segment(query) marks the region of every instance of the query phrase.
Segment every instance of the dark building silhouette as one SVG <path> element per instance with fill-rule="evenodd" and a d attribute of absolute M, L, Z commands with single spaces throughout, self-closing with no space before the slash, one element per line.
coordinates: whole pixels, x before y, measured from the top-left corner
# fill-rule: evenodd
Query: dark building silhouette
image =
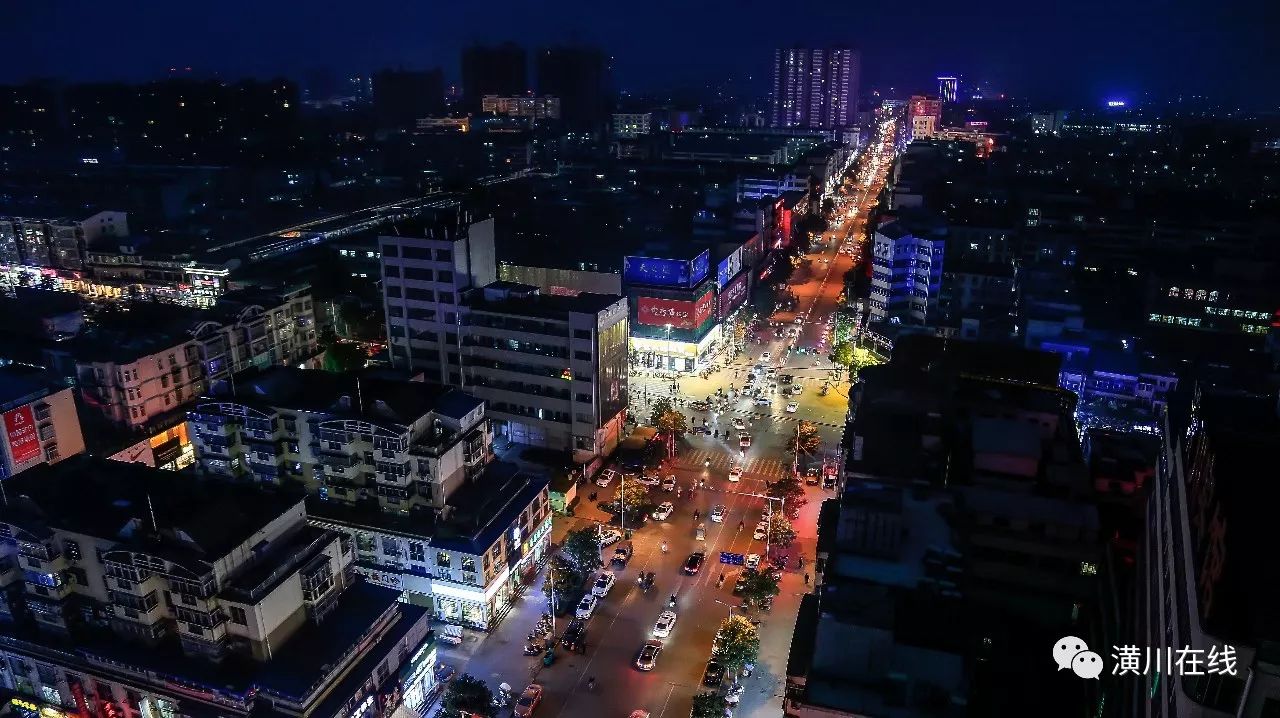
<path fill-rule="evenodd" d="M 582 131 L 594 131 L 601 128 L 609 111 L 609 58 L 598 48 L 573 46 L 561 46 L 539 49 L 536 60 L 537 88 L 538 95 L 559 97 L 561 101 L 561 115 L 566 128 Z"/>
<path fill-rule="evenodd" d="M 514 43 L 508 42 L 498 46 L 474 45 L 463 49 L 461 67 L 463 96 L 468 110 L 479 111 L 483 95 L 513 96 L 522 95 L 528 90 L 526 50 Z"/>
<path fill-rule="evenodd" d="M 375 73 L 373 79 L 373 101 L 378 128 L 413 128 L 417 119 L 442 114 L 445 107 L 445 85 L 442 71 L 437 68 L 432 70 L 420 71 L 397 69 L 387 69 Z"/>

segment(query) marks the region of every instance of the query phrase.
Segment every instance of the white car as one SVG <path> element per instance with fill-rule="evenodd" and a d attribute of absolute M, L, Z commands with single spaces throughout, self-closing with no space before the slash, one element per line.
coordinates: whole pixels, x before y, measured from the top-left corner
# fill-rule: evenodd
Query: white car
<path fill-rule="evenodd" d="M 786 404 L 785 411 L 788 413 L 796 413 L 798 409 L 798 403 L 793 401 Z"/>
<path fill-rule="evenodd" d="M 804 319 L 802 316 L 798 316 L 793 320 L 796 325 L 801 325 L 804 323 Z"/>
<path fill-rule="evenodd" d="M 733 482 L 739 482 L 743 474 L 743 470 L 741 466 L 735 465 L 730 471 L 728 475 L 728 481 Z"/>
<path fill-rule="evenodd" d="M 593 585 L 591 594 L 599 598 L 604 598 L 616 582 L 616 577 L 614 573 L 610 571 L 603 571 L 598 577 Z"/>
<path fill-rule="evenodd" d="M 598 604 L 598 600 L 594 595 L 588 594 L 583 597 L 576 608 L 575 617 L 581 620 L 587 620 L 591 618 Z"/>
<path fill-rule="evenodd" d="M 676 487 L 676 479 L 674 475 L 671 475 L 662 481 L 661 488 L 663 491 L 668 492 L 674 491 Z"/>
<path fill-rule="evenodd" d="M 621 540 L 622 536 L 621 532 L 615 529 L 610 529 L 601 532 L 599 535 L 599 539 L 601 547 L 606 547 Z"/>
<path fill-rule="evenodd" d="M 790 391 L 791 395 L 797 396 L 803 393 L 803 387 L 800 383 L 796 383 L 791 386 Z"/>
<path fill-rule="evenodd" d="M 754 405 L 759 406 L 769 406 L 772 404 L 772 400 L 766 396 L 759 396 L 754 401 Z"/>
<path fill-rule="evenodd" d="M 674 510 L 673 502 L 663 502 L 653 511 L 651 515 L 654 520 L 661 521 L 665 521 L 670 517 Z"/>
<path fill-rule="evenodd" d="M 661 480 L 659 476 L 655 474 L 649 474 L 647 475 L 643 475 L 635 480 L 639 483 L 645 486 L 658 486 Z"/>
<path fill-rule="evenodd" d="M 722 523 L 726 514 L 727 510 L 724 505 L 715 505 L 710 512 L 709 517 L 712 522 L 718 523 Z"/>
<path fill-rule="evenodd" d="M 753 540 L 763 540 L 767 533 L 767 522 L 761 521 L 755 528 L 753 535 Z"/>
<path fill-rule="evenodd" d="M 652 635 L 657 638 L 666 638 L 670 636 L 677 619 L 677 614 L 673 611 L 668 610 L 661 613 L 654 625 L 652 631 Z"/>
<path fill-rule="evenodd" d="M 761 555 L 753 553 L 746 556 L 744 566 L 748 570 L 758 570 L 761 560 Z"/>
<path fill-rule="evenodd" d="M 765 351 L 761 354 L 760 358 L 761 362 L 768 362 L 771 357 L 770 352 Z"/>
<path fill-rule="evenodd" d="M 739 430 L 746 429 L 746 424 L 744 420 L 738 417 L 735 417 L 732 422 L 733 428 Z"/>
<path fill-rule="evenodd" d="M 617 475 L 617 471 L 610 469 L 606 469 L 595 481 L 596 484 L 601 487 L 607 487 Z"/>

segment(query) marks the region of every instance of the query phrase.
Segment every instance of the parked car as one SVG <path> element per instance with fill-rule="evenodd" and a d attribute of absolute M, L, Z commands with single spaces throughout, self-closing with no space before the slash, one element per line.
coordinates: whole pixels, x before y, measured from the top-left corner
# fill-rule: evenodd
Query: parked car
<path fill-rule="evenodd" d="M 607 487 L 618 474 L 617 470 L 607 469 L 596 478 L 595 483 L 601 487 Z"/>
<path fill-rule="evenodd" d="M 529 718 L 540 703 L 543 693 L 543 687 L 535 683 L 527 686 L 521 695 L 517 700 L 513 711 L 514 715 L 520 718 Z"/>
<path fill-rule="evenodd" d="M 674 491 L 676 487 L 676 480 L 673 474 L 662 481 L 661 485 L 661 489 L 666 492 Z"/>
<path fill-rule="evenodd" d="M 615 529 L 610 529 L 604 530 L 599 534 L 599 539 L 601 547 L 606 547 L 621 540 L 622 536 L 621 532 Z"/>
<path fill-rule="evenodd" d="M 656 473 L 645 472 L 637 481 L 641 484 L 647 486 L 658 486 L 660 482 L 660 476 Z"/>
<path fill-rule="evenodd" d="M 592 595 L 601 598 L 605 597 L 612 588 L 616 582 L 616 577 L 614 573 L 610 571 L 603 571 L 597 578 L 591 590 Z"/>
<path fill-rule="evenodd" d="M 654 520 L 661 521 L 665 521 L 670 517 L 674 510 L 673 503 L 668 501 L 662 503 L 653 511 L 651 515 Z"/>
<path fill-rule="evenodd" d="M 630 540 L 622 543 L 614 549 L 614 554 L 611 560 L 611 564 L 625 568 L 633 554 L 633 546 Z"/>
<path fill-rule="evenodd" d="M 805 483 L 811 486 L 817 486 L 820 482 L 819 469 L 815 467 L 812 467 L 806 470 Z"/>
<path fill-rule="evenodd" d="M 753 540 L 764 540 L 767 534 L 767 522 L 761 521 L 755 528 L 753 534 Z"/>
<path fill-rule="evenodd" d="M 584 621 L 590 619 L 593 615 L 598 603 L 597 599 L 593 594 L 588 594 L 583 596 L 576 608 L 575 613 L 575 617 Z"/>
<path fill-rule="evenodd" d="M 724 667 L 713 659 L 707 665 L 704 674 L 703 681 L 703 685 L 710 688 L 718 687 L 723 681 L 725 672 Z"/>
<path fill-rule="evenodd" d="M 572 652 L 580 652 L 585 646 L 585 640 L 587 633 L 587 626 L 586 621 L 578 619 L 571 620 L 562 637 L 561 646 L 566 650 Z"/>

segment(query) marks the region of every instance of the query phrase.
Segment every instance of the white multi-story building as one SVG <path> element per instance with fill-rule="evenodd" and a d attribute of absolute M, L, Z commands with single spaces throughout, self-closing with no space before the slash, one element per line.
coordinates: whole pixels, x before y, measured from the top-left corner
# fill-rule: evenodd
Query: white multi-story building
<path fill-rule="evenodd" d="M 78 271 L 86 267 L 86 247 L 101 238 L 112 236 L 126 237 L 129 232 L 126 213 L 117 211 L 101 211 L 83 220 L 0 217 L 0 266 L 29 266 L 52 267 Z"/>
<path fill-rule="evenodd" d="M 302 488 L 311 498 L 311 521 L 344 532 L 355 541 L 359 571 L 375 582 L 401 590 L 433 606 L 437 618 L 484 628 L 509 606 L 524 571 L 540 562 L 549 537 L 550 511 L 545 481 L 514 472 L 509 464 L 491 465 L 491 438 L 483 402 L 456 389 L 418 381 L 281 368 L 245 373 L 218 384 L 189 414 L 199 463 L 206 473 L 241 480 Z"/>
<path fill-rule="evenodd" d="M 908 223 L 904 218 L 887 221 L 875 230 L 873 242 L 873 272 L 870 293 L 870 317 L 872 321 L 887 321 L 895 323 L 923 325 L 933 318 L 940 295 L 945 244 L 945 230 L 928 225 Z"/>
<path fill-rule="evenodd" d="M 612 115 L 611 127 L 613 135 L 620 138 L 634 138 L 650 134 L 653 118 L 652 113 L 645 113 L 616 113 Z"/>
<path fill-rule="evenodd" d="M 338 532 L 309 525 L 302 497 L 220 482 L 182 481 L 142 465 L 82 457 L 54 466 L 40 467 L 6 482 L 7 491 L 24 499 L 0 504 L 0 685 L 17 695 L 14 706 L 37 715 L 93 715 L 120 718 L 172 718 L 216 715 L 240 718 L 269 712 L 281 715 L 374 718 L 386 700 L 418 696 L 417 710 L 433 682 L 426 610 L 399 602 L 399 592 L 363 582 L 354 575 L 355 550 L 351 541 Z"/>
<path fill-rule="evenodd" d="M 71 388 L 41 371 L 12 365 L 0 368 L 0 475 L 1 481 L 40 464 L 55 463 L 83 452 L 85 444 Z"/>
<path fill-rule="evenodd" d="M 508 96 L 486 95 L 482 98 L 482 112 L 503 115 L 536 119 L 559 119 L 561 115 L 561 102 L 559 97 L 551 96 Z"/>

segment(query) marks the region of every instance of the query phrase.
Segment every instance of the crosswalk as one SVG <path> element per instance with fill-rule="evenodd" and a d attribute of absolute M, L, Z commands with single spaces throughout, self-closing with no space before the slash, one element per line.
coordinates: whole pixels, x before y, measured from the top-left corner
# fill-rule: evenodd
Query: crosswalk
<path fill-rule="evenodd" d="M 694 469 L 701 469 L 709 459 L 707 466 L 715 472 L 728 472 L 738 461 L 735 455 L 725 451 L 696 449 L 680 455 L 681 468 Z M 743 465 L 744 474 L 747 478 L 770 479 L 779 479 L 791 473 L 791 463 L 775 459 L 762 457 L 750 459 Z"/>

